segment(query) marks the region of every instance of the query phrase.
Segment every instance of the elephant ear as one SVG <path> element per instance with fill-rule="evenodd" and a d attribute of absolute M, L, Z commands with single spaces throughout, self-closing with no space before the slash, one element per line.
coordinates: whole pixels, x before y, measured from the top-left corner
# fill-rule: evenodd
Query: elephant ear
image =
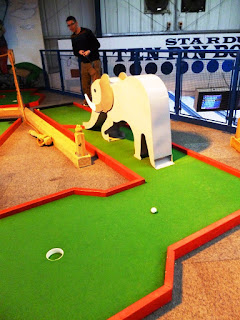
<path fill-rule="evenodd" d="M 125 72 L 121 72 L 118 77 L 122 80 L 126 79 L 127 77 L 126 73 Z"/>
<path fill-rule="evenodd" d="M 106 113 L 106 112 L 110 111 L 113 105 L 114 96 L 113 95 L 113 91 L 110 85 L 109 77 L 107 74 L 103 74 L 99 82 L 101 90 L 101 102 L 97 105 L 96 106 L 96 110 L 97 112 L 101 112 L 102 111 Z"/>

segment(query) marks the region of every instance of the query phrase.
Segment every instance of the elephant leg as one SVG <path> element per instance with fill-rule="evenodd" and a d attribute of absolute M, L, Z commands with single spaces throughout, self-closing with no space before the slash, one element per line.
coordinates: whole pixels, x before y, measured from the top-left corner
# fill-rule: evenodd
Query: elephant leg
<path fill-rule="evenodd" d="M 124 132 L 120 131 L 120 123 L 116 123 L 111 120 L 108 117 L 107 119 L 102 127 L 102 130 L 101 130 L 103 138 L 108 141 L 114 141 L 122 139 L 126 138 Z"/>
<path fill-rule="evenodd" d="M 148 136 L 147 138 L 146 136 L 146 141 L 149 155 L 149 159 L 152 166 L 157 170 L 174 164 L 174 163 L 172 160 L 172 156 L 171 151 L 168 153 L 163 153 L 155 154 L 154 152 L 153 143 L 152 139 Z"/>
<path fill-rule="evenodd" d="M 110 136 L 108 135 L 110 134 L 105 132 L 114 125 L 114 123 L 108 116 L 107 118 L 103 125 L 102 124 L 101 134 L 102 132 L 102 137 L 106 140 L 110 142 L 112 140 Z"/>
<path fill-rule="evenodd" d="M 134 141 L 134 148 L 135 150 L 134 157 L 138 159 L 138 160 L 142 160 L 141 153 L 141 134 L 139 133 L 134 133 L 133 131 Z"/>
<path fill-rule="evenodd" d="M 99 113 L 92 111 L 90 120 L 87 122 L 83 122 L 85 129 L 91 129 L 100 128 L 105 121 L 107 116 L 106 113 L 103 112 Z"/>

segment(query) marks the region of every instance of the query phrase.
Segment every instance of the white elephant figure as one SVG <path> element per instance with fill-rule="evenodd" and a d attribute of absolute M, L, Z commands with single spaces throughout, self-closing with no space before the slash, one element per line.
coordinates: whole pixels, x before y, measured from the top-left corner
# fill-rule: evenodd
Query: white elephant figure
<path fill-rule="evenodd" d="M 151 165 L 157 169 L 173 164 L 172 159 L 172 149 L 169 104 L 169 99 L 167 90 L 163 82 L 158 76 L 153 75 L 128 76 L 124 73 L 120 73 L 119 77 L 111 78 L 106 74 L 102 75 L 101 79 L 95 80 L 91 86 L 92 100 L 85 96 L 88 103 L 92 110 L 91 119 L 83 124 L 87 130 L 101 125 L 101 132 L 104 139 L 108 141 L 114 140 L 109 135 L 113 126 L 117 123 L 124 121 L 129 125 L 132 131 L 134 139 L 135 157 L 141 160 L 147 149 Z"/>

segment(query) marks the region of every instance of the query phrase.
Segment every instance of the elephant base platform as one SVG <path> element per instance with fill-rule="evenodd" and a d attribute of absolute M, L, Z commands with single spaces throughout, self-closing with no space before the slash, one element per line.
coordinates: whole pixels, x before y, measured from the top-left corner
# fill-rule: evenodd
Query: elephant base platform
<path fill-rule="evenodd" d="M 170 154 L 170 156 L 158 159 L 155 159 L 155 166 L 154 166 L 156 170 L 163 168 L 174 164 L 173 160 L 172 162 L 172 157 Z"/>

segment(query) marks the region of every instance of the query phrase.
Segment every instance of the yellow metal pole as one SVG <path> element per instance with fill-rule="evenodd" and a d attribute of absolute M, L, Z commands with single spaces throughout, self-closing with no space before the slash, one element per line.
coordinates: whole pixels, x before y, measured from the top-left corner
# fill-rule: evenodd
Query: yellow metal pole
<path fill-rule="evenodd" d="M 12 70 L 14 79 L 15 86 L 17 93 L 17 99 L 19 108 L 21 113 L 24 120 L 24 121 L 26 120 L 25 118 L 24 105 L 22 99 L 21 93 L 19 87 L 19 86 L 15 69 L 15 60 L 13 50 L 9 49 L 8 52 L 8 57 L 10 62 L 12 66 Z"/>

